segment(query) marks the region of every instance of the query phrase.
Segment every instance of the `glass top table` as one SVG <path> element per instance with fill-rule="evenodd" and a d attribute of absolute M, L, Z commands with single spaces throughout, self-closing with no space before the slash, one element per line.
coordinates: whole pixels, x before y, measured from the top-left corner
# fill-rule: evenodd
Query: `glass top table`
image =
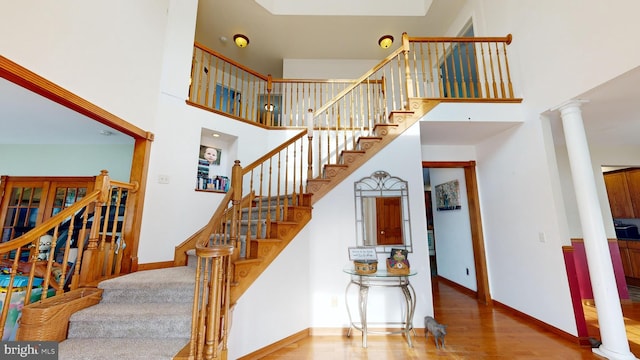
<path fill-rule="evenodd" d="M 385 269 L 378 269 L 376 273 L 364 274 L 357 273 L 353 267 L 346 266 L 342 271 L 350 275 L 351 279 L 345 290 L 345 303 L 349 318 L 350 326 L 347 336 L 350 337 L 352 329 L 360 330 L 362 333 L 362 347 L 367 348 L 367 336 L 369 333 L 384 334 L 403 334 L 407 340 L 409 347 L 412 347 L 411 333 L 413 329 L 412 323 L 415 310 L 415 292 L 408 279 L 418 273 L 412 270 L 407 274 L 400 274 L 390 273 Z M 397 330 L 379 331 L 371 331 L 367 322 L 367 306 L 369 287 L 392 287 L 399 288 L 404 295 L 405 317 L 400 323 L 386 323 L 389 324 L 400 324 L 401 327 Z M 358 309 L 360 317 L 359 322 L 353 320 L 349 306 L 348 297 L 350 286 L 358 286 Z"/>

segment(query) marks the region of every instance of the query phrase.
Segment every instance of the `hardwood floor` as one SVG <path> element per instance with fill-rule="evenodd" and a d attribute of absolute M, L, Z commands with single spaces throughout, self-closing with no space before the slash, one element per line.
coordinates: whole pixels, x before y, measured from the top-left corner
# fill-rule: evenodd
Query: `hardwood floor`
<path fill-rule="evenodd" d="M 434 295 L 435 317 L 440 323 L 447 324 L 446 349 L 436 350 L 432 336 L 426 342 L 422 335 L 414 337 L 414 348 L 408 347 L 404 338 L 400 335 L 384 336 L 369 335 L 368 340 L 368 348 L 362 349 L 360 332 L 355 331 L 355 336 L 313 336 L 294 343 L 263 358 L 268 360 L 285 359 L 365 359 L 386 360 L 438 358 L 453 359 L 604 359 L 592 353 L 590 347 L 582 347 L 504 310 L 479 304 L 476 300 L 444 282 L 434 280 Z M 632 351 L 636 354 L 640 354 L 640 323 L 627 318 L 627 315 L 640 320 L 640 303 L 629 304 L 623 306 Z M 587 313 L 590 335 L 599 338 L 598 331 L 593 318 L 595 312 L 592 307 Z"/>

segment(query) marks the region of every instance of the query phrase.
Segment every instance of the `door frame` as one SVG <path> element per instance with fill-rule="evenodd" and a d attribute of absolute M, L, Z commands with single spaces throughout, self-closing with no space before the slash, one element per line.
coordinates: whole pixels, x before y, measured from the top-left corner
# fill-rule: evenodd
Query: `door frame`
<path fill-rule="evenodd" d="M 422 168 L 461 168 L 464 170 L 469 211 L 472 245 L 476 275 L 476 286 L 477 288 L 476 297 L 478 301 L 487 305 L 492 303 L 489 286 L 487 268 L 482 225 L 476 173 L 476 161 L 459 162 L 423 161 Z"/>
<path fill-rule="evenodd" d="M 151 144 L 154 139 L 154 134 L 144 130 L 118 117 L 23 67 L 0 55 L 0 77 L 1 77 L 22 87 L 81 114 L 87 117 L 87 121 L 96 121 L 130 136 L 134 139 L 134 145 L 129 182 L 140 185 L 130 200 L 131 211 L 127 211 L 126 228 L 122 230 L 131 241 L 124 250 L 121 273 L 128 273 L 138 271 L 138 256 L 139 238 L 147 179 Z"/>

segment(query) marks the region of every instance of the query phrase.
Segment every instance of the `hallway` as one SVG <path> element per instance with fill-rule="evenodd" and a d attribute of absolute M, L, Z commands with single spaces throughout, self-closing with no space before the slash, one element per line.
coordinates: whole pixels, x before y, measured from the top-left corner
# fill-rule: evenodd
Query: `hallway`
<path fill-rule="evenodd" d="M 352 338 L 333 336 L 317 336 L 304 339 L 263 358 L 268 360 L 283 359 L 368 359 L 376 360 L 422 359 L 435 357 L 449 359 L 603 359 L 596 355 L 587 347 L 582 347 L 511 314 L 507 311 L 482 305 L 472 298 L 446 282 L 434 280 L 434 295 L 435 317 L 439 322 L 447 325 L 446 349 L 436 350 L 432 336 L 427 342 L 420 334 L 415 338 L 413 350 L 407 346 L 402 336 L 368 336 L 368 349 L 361 349 L 361 335 L 357 330 Z M 636 354 L 640 353 L 640 335 L 636 321 L 628 320 L 627 325 L 632 351 Z M 623 306 L 624 315 L 637 318 L 640 311 L 640 305 L 628 303 Z M 597 336 L 597 328 L 591 325 L 590 334 Z M 421 323 L 415 327 L 424 327 Z"/>

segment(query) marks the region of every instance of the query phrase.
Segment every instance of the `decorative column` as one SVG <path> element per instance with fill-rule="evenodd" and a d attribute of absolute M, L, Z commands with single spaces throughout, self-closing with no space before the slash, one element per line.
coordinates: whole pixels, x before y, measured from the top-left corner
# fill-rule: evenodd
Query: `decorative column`
<path fill-rule="evenodd" d="M 592 285 L 602 343 L 599 348 L 594 348 L 592 352 L 609 359 L 637 359 L 630 351 L 610 253 L 604 227 L 586 135 L 584 128 L 580 107 L 584 101 L 572 100 L 558 107 L 561 114 L 563 127 L 583 235 L 590 278 Z"/>

